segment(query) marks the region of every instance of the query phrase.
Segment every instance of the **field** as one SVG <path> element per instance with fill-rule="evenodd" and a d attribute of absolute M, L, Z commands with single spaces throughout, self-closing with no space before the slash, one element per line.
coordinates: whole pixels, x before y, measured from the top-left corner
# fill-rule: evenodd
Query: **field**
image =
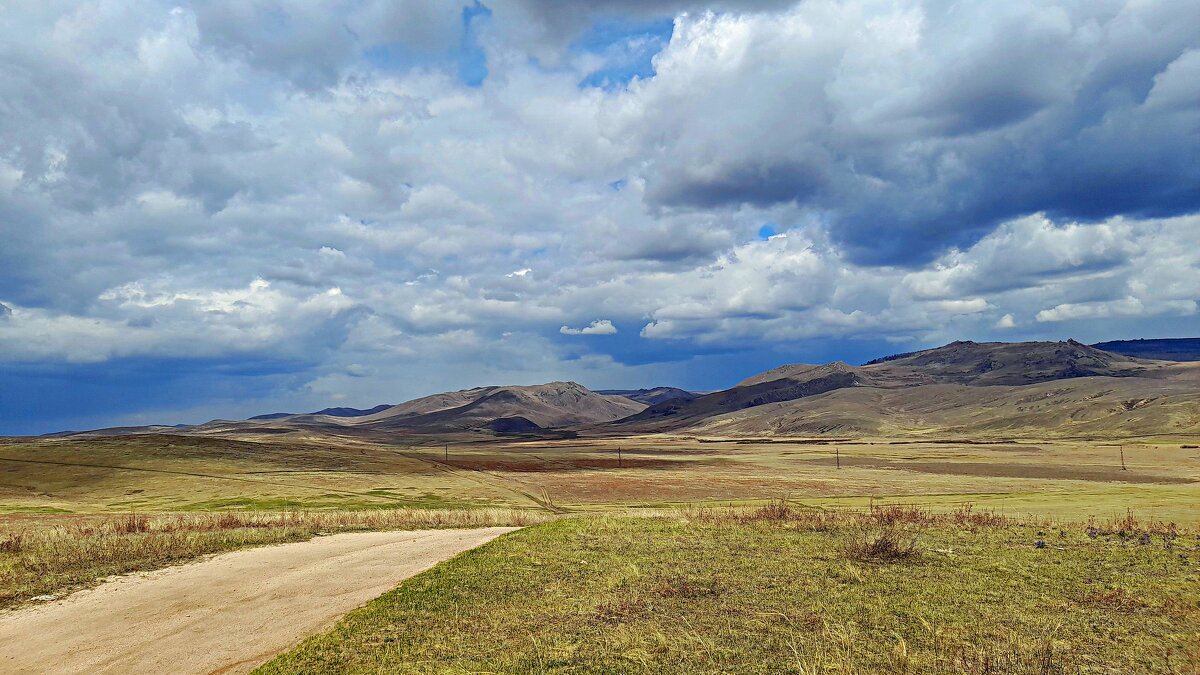
<path fill-rule="evenodd" d="M 241 547 L 298 540 L 333 531 L 538 523 L 421 574 L 263 669 L 267 672 L 415 671 L 640 672 L 1197 672 L 1200 666 L 1200 444 L 1180 437 L 1111 441 L 825 439 L 728 439 L 665 435 L 548 440 L 459 437 L 449 442 L 404 437 L 391 442 L 275 437 L 263 440 L 155 434 L 133 437 L 0 440 L 0 608 L 93 584 L 108 575 L 155 568 Z"/>
<path fill-rule="evenodd" d="M 198 437 L 154 435 L 104 439 L 0 441 L 0 513 L 108 513 L 238 510 L 524 507 L 570 513 L 697 504 L 753 504 L 779 499 L 813 507 L 866 506 L 872 503 L 906 503 L 949 509 L 967 502 L 1002 513 L 1075 519 L 1119 517 L 1132 508 L 1139 517 L 1188 524 L 1200 523 L 1200 449 L 1187 439 L 1117 442 L 1012 440 L 996 442 L 797 439 L 728 440 L 667 436 L 557 440 L 462 440 L 437 445 L 273 440 L 254 442 Z"/>
<path fill-rule="evenodd" d="M 352 614 L 327 634 L 312 638 L 260 669 L 260 673 L 407 672 L 757 672 L 766 673 L 937 672 L 954 673 L 1195 672 L 1200 666 L 1200 553 L 1195 533 L 1130 521 L 1091 526 L 1008 521 L 966 510 L 944 515 L 895 507 L 855 513 L 798 510 L 779 503 L 738 513 L 694 510 L 643 518 L 589 517 L 558 520 L 505 536 L 412 579 Z"/>

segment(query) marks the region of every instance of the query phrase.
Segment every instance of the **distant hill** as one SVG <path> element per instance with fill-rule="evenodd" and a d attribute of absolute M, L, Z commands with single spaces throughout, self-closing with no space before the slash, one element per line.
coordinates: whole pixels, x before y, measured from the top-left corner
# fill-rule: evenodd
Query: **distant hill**
<path fill-rule="evenodd" d="M 391 404 L 381 404 L 368 409 L 359 409 L 344 407 L 335 407 L 323 409 L 310 414 L 317 415 L 326 415 L 336 417 L 358 417 L 371 415 L 393 407 Z"/>
<path fill-rule="evenodd" d="M 426 397 L 405 403 L 355 421 L 360 428 L 372 430 L 404 430 L 427 433 L 490 429 L 497 432 L 506 433 L 611 421 L 636 413 L 645 408 L 645 404 L 620 396 L 605 395 L 593 392 L 575 382 L 553 382 L 541 385 L 484 387 Z"/>
<path fill-rule="evenodd" d="M 1005 438 L 1026 436 L 1108 438 L 1193 434 L 1200 430 L 1200 362 L 1183 362 L 1189 344 L 1196 345 L 1200 340 L 1137 340 L 1091 346 L 1071 340 L 1059 342 L 990 343 L 954 342 L 941 347 L 882 358 L 858 367 L 842 362 L 823 364 L 786 364 L 749 377 L 729 389 L 703 394 L 670 387 L 593 392 L 573 381 L 535 385 L 478 387 L 422 397 L 400 404 L 369 409 L 333 408 L 301 415 L 274 414 L 238 422 L 216 420 L 188 428 L 185 433 L 247 438 L 287 435 L 315 438 L 325 435 L 386 440 L 442 434 L 575 434 L 620 435 L 650 433 L 680 433 L 722 437 L 793 436 Z M 96 436 L 162 431 L 162 426 L 91 431 Z M 1143 358 L 1145 354 L 1170 355 L 1177 360 Z"/>
<path fill-rule="evenodd" d="M 273 413 L 255 416 L 247 419 L 251 420 L 274 420 L 281 419 L 303 415 L 322 415 L 334 417 L 359 417 L 371 415 L 393 407 L 391 404 L 382 404 L 369 409 L 360 409 L 345 407 L 335 407 L 327 408 L 311 413 Z"/>
<path fill-rule="evenodd" d="M 1095 344 L 1094 347 L 1107 351 L 1142 358 L 1184 362 L 1200 361 L 1200 338 L 1177 338 L 1173 339 L 1144 339 L 1112 341 Z"/>
<path fill-rule="evenodd" d="M 1089 392 L 1106 405 L 1164 387 L 1164 380 L 1180 374 L 1174 364 L 1117 354 L 1069 340 L 1062 342 L 994 343 L 955 342 L 942 347 L 885 358 L 857 367 L 840 362 L 822 365 L 788 364 L 746 379 L 733 388 L 684 401 L 664 401 L 611 426 L 630 432 L 651 432 L 698 428 L 724 433 L 761 434 L 879 433 L 898 417 L 909 414 L 916 428 L 926 416 L 911 413 L 927 404 L 967 416 L 979 412 L 977 402 L 995 395 L 978 393 L 980 388 L 995 387 L 1017 392 L 1026 387 L 1077 379 L 1104 378 L 1104 388 Z M 1172 390 L 1182 393 L 1196 389 L 1195 377 Z M 981 426 L 991 422 L 987 419 L 976 419 Z M 831 408 L 821 407 L 830 402 L 840 402 Z M 951 424 L 953 414 L 943 423 Z M 1014 394 L 1016 400 L 1027 394 Z"/>
<path fill-rule="evenodd" d="M 597 394 L 620 396 L 649 405 L 660 403 L 671 400 L 690 400 L 698 397 L 702 394 L 673 387 L 658 387 L 647 389 L 625 390 L 596 390 Z"/>

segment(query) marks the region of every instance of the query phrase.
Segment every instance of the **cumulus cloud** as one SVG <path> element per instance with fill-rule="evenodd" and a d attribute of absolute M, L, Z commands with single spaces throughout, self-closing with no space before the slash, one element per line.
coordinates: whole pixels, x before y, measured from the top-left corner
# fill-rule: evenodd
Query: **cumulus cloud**
<path fill-rule="evenodd" d="M 652 204 L 696 209 L 786 203 L 827 217 L 833 238 L 857 261 L 900 263 L 929 260 L 947 246 L 971 244 L 1003 221 L 1042 210 L 1056 218 L 1092 220 L 1119 215 L 1157 216 L 1193 212 L 1200 206 L 1194 188 L 1200 170 L 1190 159 L 1200 148 L 1192 129 L 1200 113 L 1194 105 L 1174 106 L 1196 90 L 1195 80 L 1185 78 L 1194 66 L 1200 8 L 1190 3 L 1005 3 L 1001 6 L 917 2 L 900 4 L 815 0 L 778 12 L 749 15 L 698 13 L 679 18 L 670 45 L 655 58 L 656 77 L 634 85 L 624 97 L 625 131 L 658 140 L 647 158 L 648 198 Z"/>
<path fill-rule="evenodd" d="M 579 328 L 574 328 L 564 325 L 560 327 L 559 332 L 564 335 L 609 335 L 616 334 L 618 331 L 611 321 L 606 319 L 592 321 L 589 325 Z"/>
<path fill-rule="evenodd" d="M 0 365 L 263 360 L 284 362 L 253 395 L 277 409 L 317 409 L 324 395 L 380 396 L 381 401 L 477 383 L 480 376 L 527 381 L 587 375 L 615 387 L 623 376 L 683 378 L 707 371 L 662 364 L 755 349 L 759 364 L 819 341 L 883 341 L 905 348 L 958 338 L 1118 337 L 1122 329 L 1177 334 L 1200 328 L 1196 288 L 1200 288 L 1199 154 L 1200 6 L 1187 2 L 880 3 L 861 0 L 500 1 L 489 3 L 372 0 L 130 3 L 100 0 L 83 4 L 19 3 L 5 8 L 0 33 L 0 100 Z M 618 324 L 642 327 L 614 340 L 578 340 L 573 336 L 614 333 Z"/>
<path fill-rule="evenodd" d="M 62 360 L 79 363 L 98 362 L 133 356 L 196 358 L 250 354 L 273 358 L 292 358 L 302 362 L 322 359 L 332 345 L 328 340 L 344 330 L 356 303 L 336 288 L 307 296 L 292 296 L 272 288 L 268 282 L 260 279 L 243 288 L 177 291 L 131 283 L 101 293 L 96 311 L 84 317 L 44 309 L 14 306 L 8 319 L 0 327 L 0 347 L 7 362 Z"/>

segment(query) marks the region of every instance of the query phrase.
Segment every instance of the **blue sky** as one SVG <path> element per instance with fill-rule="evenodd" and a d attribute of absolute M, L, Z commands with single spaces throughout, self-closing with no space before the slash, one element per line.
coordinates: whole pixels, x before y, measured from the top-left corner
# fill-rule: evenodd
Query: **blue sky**
<path fill-rule="evenodd" d="M 0 435 L 131 424 L 186 423 L 340 405 L 367 406 L 477 385 L 572 379 L 595 388 L 671 385 L 714 390 L 784 362 L 860 361 L 953 341 L 1200 336 L 1200 5 L 1179 1 L 946 3 L 935 0 L 697 0 L 294 1 L 10 3 L 0 11 L 0 334 Z"/>

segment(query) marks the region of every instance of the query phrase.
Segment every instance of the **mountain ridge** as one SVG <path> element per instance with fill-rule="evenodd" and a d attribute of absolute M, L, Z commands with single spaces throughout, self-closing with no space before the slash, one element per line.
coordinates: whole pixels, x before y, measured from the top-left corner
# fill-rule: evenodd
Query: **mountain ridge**
<path fill-rule="evenodd" d="M 825 364 L 784 364 L 748 377 L 727 389 L 702 394 L 671 387 L 593 391 L 575 382 L 562 381 L 533 385 L 486 386 L 429 395 L 394 405 L 363 410 L 330 408 L 310 414 L 256 417 L 242 422 L 216 421 L 181 429 L 181 433 L 258 437 L 266 435 L 341 436 L 381 440 L 433 434 L 586 434 L 699 433 L 725 435 L 919 434 L 924 433 L 988 434 L 1046 427 L 1048 434 L 1114 429 L 1121 433 L 1151 433 L 1157 428 L 1176 430 L 1200 426 L 1200 363 L 1156 360 L 1107 351 L 1072 340 L 1054 342 L 953 342 L 939 347 L 883 357 L 858 366 L 839 361 Z M 149 433 L 163 426 L 86 431 L 90 435 Z M 1044 408 L 1041 399 L 1059 401 L 1058 408 Z"/>

